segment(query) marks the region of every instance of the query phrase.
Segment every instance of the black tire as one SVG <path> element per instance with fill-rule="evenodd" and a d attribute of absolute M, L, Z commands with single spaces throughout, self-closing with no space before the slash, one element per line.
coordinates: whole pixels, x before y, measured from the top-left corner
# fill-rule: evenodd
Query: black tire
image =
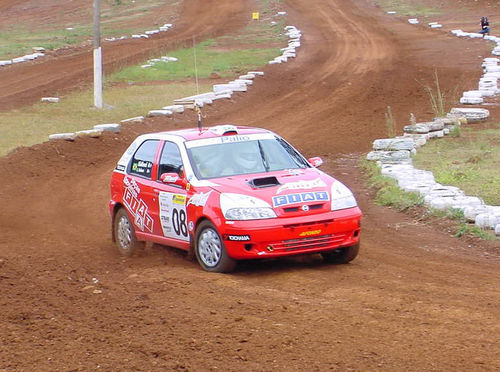
<path fill-rule="evenodd" d="M 336 249 L 332 251 L 326 252 L 321 253 L 322 256 L 325 262 L 329 263 L 346 264 L 353 260 L 357 257 L 359 250 L 360 242 L 356 243 L 356 244 L 348 247 L 344 247 Z"/>
<path fill-rule="evenodd" d="M 127 256 L 132 256 L 144 247 L 144 243 L 137 240 L 135 233 L 134 227 L 128 215 L 128 214 L 124 208 L 120 208 L 115 216 L 114 223 L 114 237 L 119 251 L 122 255 Z"/>
<path fill-rule="evenodd" d="M 236 261 L 228 256 L 223 240 L 217 230 L 211 222 L 207 220 L 200 223 L 196 230 L 195 250 L 196 258 L 203 269 L 210 272 L 227 273 L 233 271 L 236 266 Z"/>

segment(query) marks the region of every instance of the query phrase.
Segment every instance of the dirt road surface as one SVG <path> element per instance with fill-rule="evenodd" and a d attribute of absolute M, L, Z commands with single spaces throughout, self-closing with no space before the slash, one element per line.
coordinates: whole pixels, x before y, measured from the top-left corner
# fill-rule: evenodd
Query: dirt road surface
<path fill-rule="evenodd" d="M 263 126 L 281 133 L 308 156 L 319 155 L 327 161 L 323 168 L 353 188 L 363 212 L 361 255 L 349 265 L 335 266 L 324 264 L 319 256 L 264 262 L 244 262 L 233 275 L 208 274 L 177 250 L 155 246 L 139 257 L 121 258 L 111 242 L 107 209 L 109 177 L 117 159 L 136 134 L 194 125 L 194 116 L 188 113 L 173 119 L 149 119 L 144 123 L 98 139 L 82 139 L 73 143 L 53 142 L 17 150 L 0 160 L 1 197 L 0 228 L 0 371 L 496 371 L 500 370 L 499 345 L 499 246 L 491 243 L 454 239 L 443 227 L 431 226 L 373 203 L 371 191 L 365 189 L 356 161 L 374 139 L 385 136 L 383 113 L 390 104 L 401 127 L 412 112 L 423 121 L 433 117 L 421 82 L 432 84 L 432 74 L 437 68 L 443 88 L 461 90 L 474 88 L 479 78 L 481 58 L 488 56 L 492 46 L 481 40 L 462 40 L 443 32 L 408 24 L 404 18 L 390 17 L 368 0 L 286 0 L 283 5 L 289 22 L 304 31 L 303 44 L 295 61 L 284 65 L 264 67 L 266 74 L 246 93 L 206 109 L 207 124 L 222 122 Z M 80 51 L 45 62 L 0 70 L 2 108 L 17 107 L 39 99 L 49 84 L 60 84 L 60 89 L 72 90 L 91 80 L 91 70 L 83 62 L 89 55 Z M 198 1 L 201 13 L 194 19 L 193 0 L 186 2 L 172 47 L 198 33 L 200 37 L 237 31 L 253 2 L 240 0 Z M 113 47 L 108 50 L 109 65 L 135 62 L 165 41 L 157 41 Z M 478 1 L 459 13 L 473 19 L 491 2 Z M 442 0 L 439 5 L 452 14 L 456 2 Z M 487 11 L 499 12 L 493 4 Z M 65 72 L 58 81 L 55 72 Z"/>

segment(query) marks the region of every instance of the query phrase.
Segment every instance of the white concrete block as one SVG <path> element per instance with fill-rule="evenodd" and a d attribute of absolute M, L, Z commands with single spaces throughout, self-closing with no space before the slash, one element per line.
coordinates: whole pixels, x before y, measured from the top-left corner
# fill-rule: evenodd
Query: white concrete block
<path fill-rule="evenodd" d="M 165 110 L 161 109 L 159 110 L 152 110 L 148 112 L 148 116 L 169 116 L 173 115 L 173 112 L 170 110 Z"/>
<path fill-rule="evenodd" d="M 122 124 L 126 124 L 139 123 L 143 121 L 144 120 L 144 116 L 136 116 L 138 117 L 128 118 L 130 119 L 125 119 L 119 122 Z"/>
<path fill-rule="evenodd" d="M 61 140 L 59 139 L 70 141 L 74 141 L 76 137 L 76 134 L 72 132 L 70 133 L 63 133 L 53 134 L 49 136 L 49 140 Z"/>
<path fill-rule="evenodd" d="M 61 100 L 57 97 L 42 97 L 41 100 L 41 102 L 53 103 L 57 103 Z"/>
<path fill-rule="evenodd" d="M 78 131 L 74 134 L 78 137 L 82 137 L 86 136 L 94 138 L 97 138 L 101 136 L 103 131 L 98 129 L 89 129 L 91 130 L 86 130 Z"/>
<path fill-rule="evenodd" d="M 174 113 L 183 113 L 185 108 L 183 107 L 185 106 L 181 105 L 177 104 L 178 105 L 172 105 L 163 107 L 162 109 L 165 110 L 169 110 L 173 112 Z"/>
<path fill-rule="evenodd" d="M 113 123 L 109 124 L 100 124 L 94 125 L 93 129 L 104 131 L 107 131 L 116 133 L 120 132 L 121 125 L 117 123 Z"/>

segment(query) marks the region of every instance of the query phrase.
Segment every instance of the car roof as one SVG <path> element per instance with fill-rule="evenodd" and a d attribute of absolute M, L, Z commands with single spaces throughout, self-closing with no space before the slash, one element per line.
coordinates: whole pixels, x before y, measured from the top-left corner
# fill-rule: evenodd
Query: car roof
<path fill-rule="evenodd" d="M 195 128 L 182 129 L 155 133 L 144 135 L 150 138 L 153 137 L 159 139 L 167 139 L 171 136 L 178 136 L 182 138 L 186 141 L 204 139 L 213 138 L 228 135 L 232 135 L 236 134 L 240 135 L 264 133 L 273 133 L 270 131 L 265 129 L 245 126 L 237 126 L 229 124 L 223 124 L 210 127 L 206 127 L 201 129 Z"/>

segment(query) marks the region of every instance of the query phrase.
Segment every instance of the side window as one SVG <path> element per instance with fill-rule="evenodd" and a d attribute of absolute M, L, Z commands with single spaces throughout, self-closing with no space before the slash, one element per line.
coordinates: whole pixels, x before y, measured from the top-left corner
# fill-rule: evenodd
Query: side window
<path fill-rule="evenodd" d="M 180 152 L 178 147 L 175 143 L 171 142 L 165 142 L 161 155 L 158 170 L 158 178 L 164 173 L 175 173 L 180 174 L 183 165 Z"/>
<path fill-rule="evenodd" d="M 157 140 L 147 140 L 141 144 L 133 156 L 131 161 L 129 173 L 135 175 L 148 178 L 151 178 L 151 174 L 154 160 L 159 141 Z"/>

